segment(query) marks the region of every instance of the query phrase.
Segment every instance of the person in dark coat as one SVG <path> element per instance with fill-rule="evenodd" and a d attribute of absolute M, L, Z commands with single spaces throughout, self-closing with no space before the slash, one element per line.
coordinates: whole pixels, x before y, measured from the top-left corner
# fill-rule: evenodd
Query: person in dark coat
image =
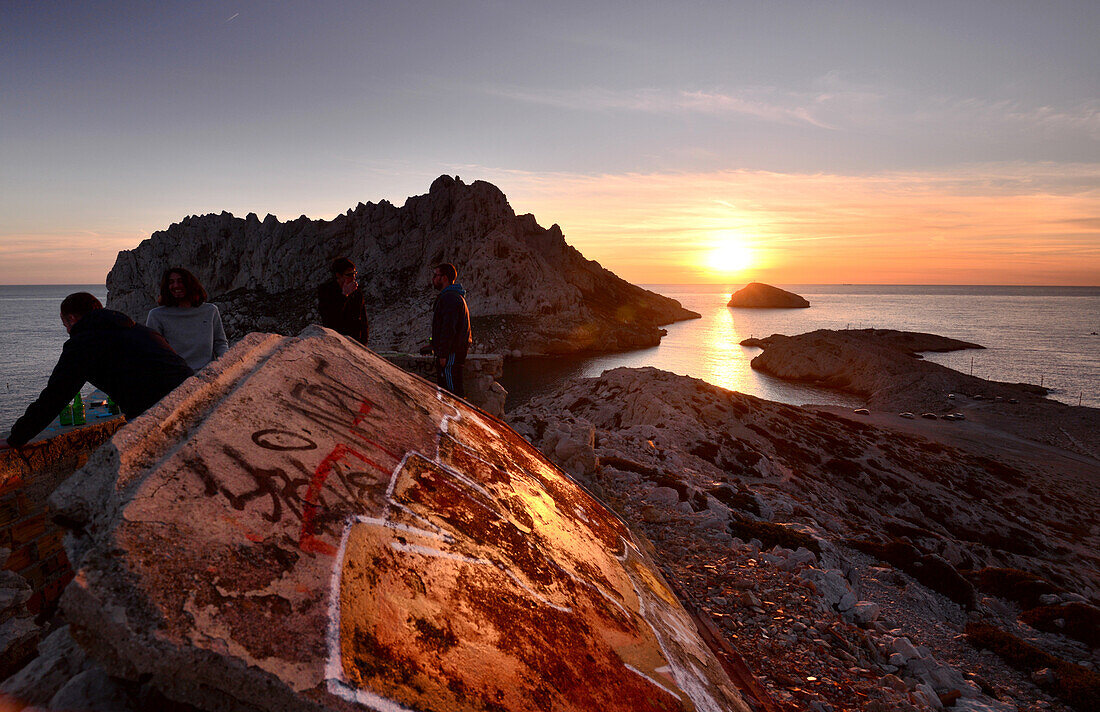
<path fill-rule="evenodd" d="M 463 367 L 471 340 L 470 316 L 465 298 L 466 291 L 457 281 L 457 269 L 451 264 L 445 263 L 434 267 L 432 286 L 440 292 L 435 299 L 430 349 L 436 358 L 438 372 L 437 381 L 440 386 L 460 397 L 465 397 L 463 381 Z"/>
<path fill-rule="evenodd" d="M 340 257 L 333 261 L 331 267 L 333 278 L 320 285 L 317 291 L 319 312 L 321 317 L 322 325 L 354 339 L 363 345 L 367 344 L 369 333 L 369 325 L 365 309 L 363 294 L 357 281 L 357 271 L 355 265 L 348 258 Z"/>
<path fill-rule="evenodd" d="M 70 294 L 62 301 L 60 309 L 61 320 L 70 336 L 44 390 L 15 423 L 8 438 L 0 443 L 0 447 L 21 447 L 42 431 L 75 396 L 86 381 L 114 399 L 128 420 L 135 418 L 153 405 L 193 374 L 192 368 L 169 346 L 164 337 L 117 311 L 104 309 L 96 297 L 86 292 Z"/>

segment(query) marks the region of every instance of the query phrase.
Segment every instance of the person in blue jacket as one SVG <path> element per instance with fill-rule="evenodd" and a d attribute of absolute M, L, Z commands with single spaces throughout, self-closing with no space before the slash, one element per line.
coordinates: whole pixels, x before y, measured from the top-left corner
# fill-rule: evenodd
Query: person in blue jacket
<path fill-rule="evenodd" d="M 439 386 L 460 397 L 466 397 L 463 382 L 463 367 L 471 341 L 470 317 L 465 297 L 466 291 L 457 281 L 457 271 L 453 264 L 444 263 L 436 266 L 433 272 L 432 285 L 439 293 L 435 299 L 430 349 L 435 355 L 438 372 L 437 382 Z"/>
<path fill-rule="evenodd" d="M 116 402 L 128 420 L 132 420 L 156 403 L 194 373 L 161 335 L 135 322 L 123 313 L 105 309 L 95 296 L 84 291 L 68 295 L 60 305 L 60 318 L 69 335 L 46 387 L 13 426 L 7 440 L 0 440 L 0 448 L 21 447 L 43 430 L 87 381 L 104 392 Z"/>

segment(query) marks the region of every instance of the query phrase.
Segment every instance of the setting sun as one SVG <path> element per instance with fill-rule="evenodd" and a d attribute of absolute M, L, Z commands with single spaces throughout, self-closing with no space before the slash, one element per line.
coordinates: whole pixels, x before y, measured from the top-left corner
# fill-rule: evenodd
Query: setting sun
<path fill-rule="evenodd" d="M 754 256 L 752 250 L 735 238 L 725 238 L 708 252 L 704 258 L 704 266 L 709 270 L 715 273 L 725 275 L 733 275 L 753 266 Z"/>

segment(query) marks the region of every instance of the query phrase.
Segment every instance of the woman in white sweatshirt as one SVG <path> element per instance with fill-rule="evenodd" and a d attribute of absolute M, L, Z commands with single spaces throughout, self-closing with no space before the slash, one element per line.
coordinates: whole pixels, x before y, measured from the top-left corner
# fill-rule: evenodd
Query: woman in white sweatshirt
<path fill-rule="evenodd" d="M 218 308 L 207 301 L 207 293 L 195 276 L 185 268 L 171 267 L 163 273 L 160 285 L 159 307 L 153 308 L 148 315 L 146 325 L 166 338 L 169 344 L 187 363 L 196 372 L 226 352 L 228 345 Z"/>

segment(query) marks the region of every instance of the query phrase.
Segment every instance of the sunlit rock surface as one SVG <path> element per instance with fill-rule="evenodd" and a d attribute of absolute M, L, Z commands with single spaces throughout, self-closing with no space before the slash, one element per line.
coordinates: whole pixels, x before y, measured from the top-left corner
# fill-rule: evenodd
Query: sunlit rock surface
<path fill-rule="evenodd" d="M 206 709 L 535 710 L 745 710 L 749 709 L 634 536 L 617 518 L 554 467 L 509 428 L 327 330 L 311 327 L 295 338 L 253 334 L 121 432 L 55 493 L 52 503 L 75 528 L 67 543 L 78 574 L 62 600 L 73 638 L 112 676 L 144 681 L 170 697 Z"/>
<path fill-rule="evenodd" d="M 595 378 L 575 378 L 507 413 L 510 423 L 549 457 L 578 476 L 656 544 L 666 576 L 677 582 L 682 597 L 701 608 L 788 710 L 932 710 L 939 695 L 957 700 L 948 710 L 1067 710 L 1006 663 L 961 634 L 975 618 L 1027 641 L 1090 677 L 1100 664 L 1095 625 L 1100 589 L 1099 469 L 1096 458 L 1029 441 L 998 429 L 1009 402 L 976 401 L 991 406 L 984 416 L 960 397 L 952 403 L 967 410 L 966 421 L 905 420 L 890 412 L 861 416 L 833 407 L 797 407 L 768 401 L 651 367 L 612 369 Z M 1100 410 L 1075 407 L 1092 431 L 1100 433 Z M 585 451 L 599 463 L 592 469 L 577 467 L 576 453 Z M 1042 418 L 1073 430 L 1053 411 L 1040 411 Z"/>
<path fill-rule="evenodd" d="M 752 359 L 751 368 L 779 378 L 833 388 L 866 397 L 870 407 L 906 410 L 935 410 L 951 405 L 945 398 L 948 393 L 978 393 L 986 382 L 935 363 L 920 360 L 917 351 L 948 351 L 982 347 L 978 345 L 930 334 L 880 329 L 838 330 L 822 329 L 795 336 L 775 334 L 764 339 L 745 339 L 741 345 L 764 348 L 763 352 Z M 1006 384 L 997 395 L 1018 397 L 1024 392 L 1043 391 L 1020 386 L 1011 391 Z"/>

